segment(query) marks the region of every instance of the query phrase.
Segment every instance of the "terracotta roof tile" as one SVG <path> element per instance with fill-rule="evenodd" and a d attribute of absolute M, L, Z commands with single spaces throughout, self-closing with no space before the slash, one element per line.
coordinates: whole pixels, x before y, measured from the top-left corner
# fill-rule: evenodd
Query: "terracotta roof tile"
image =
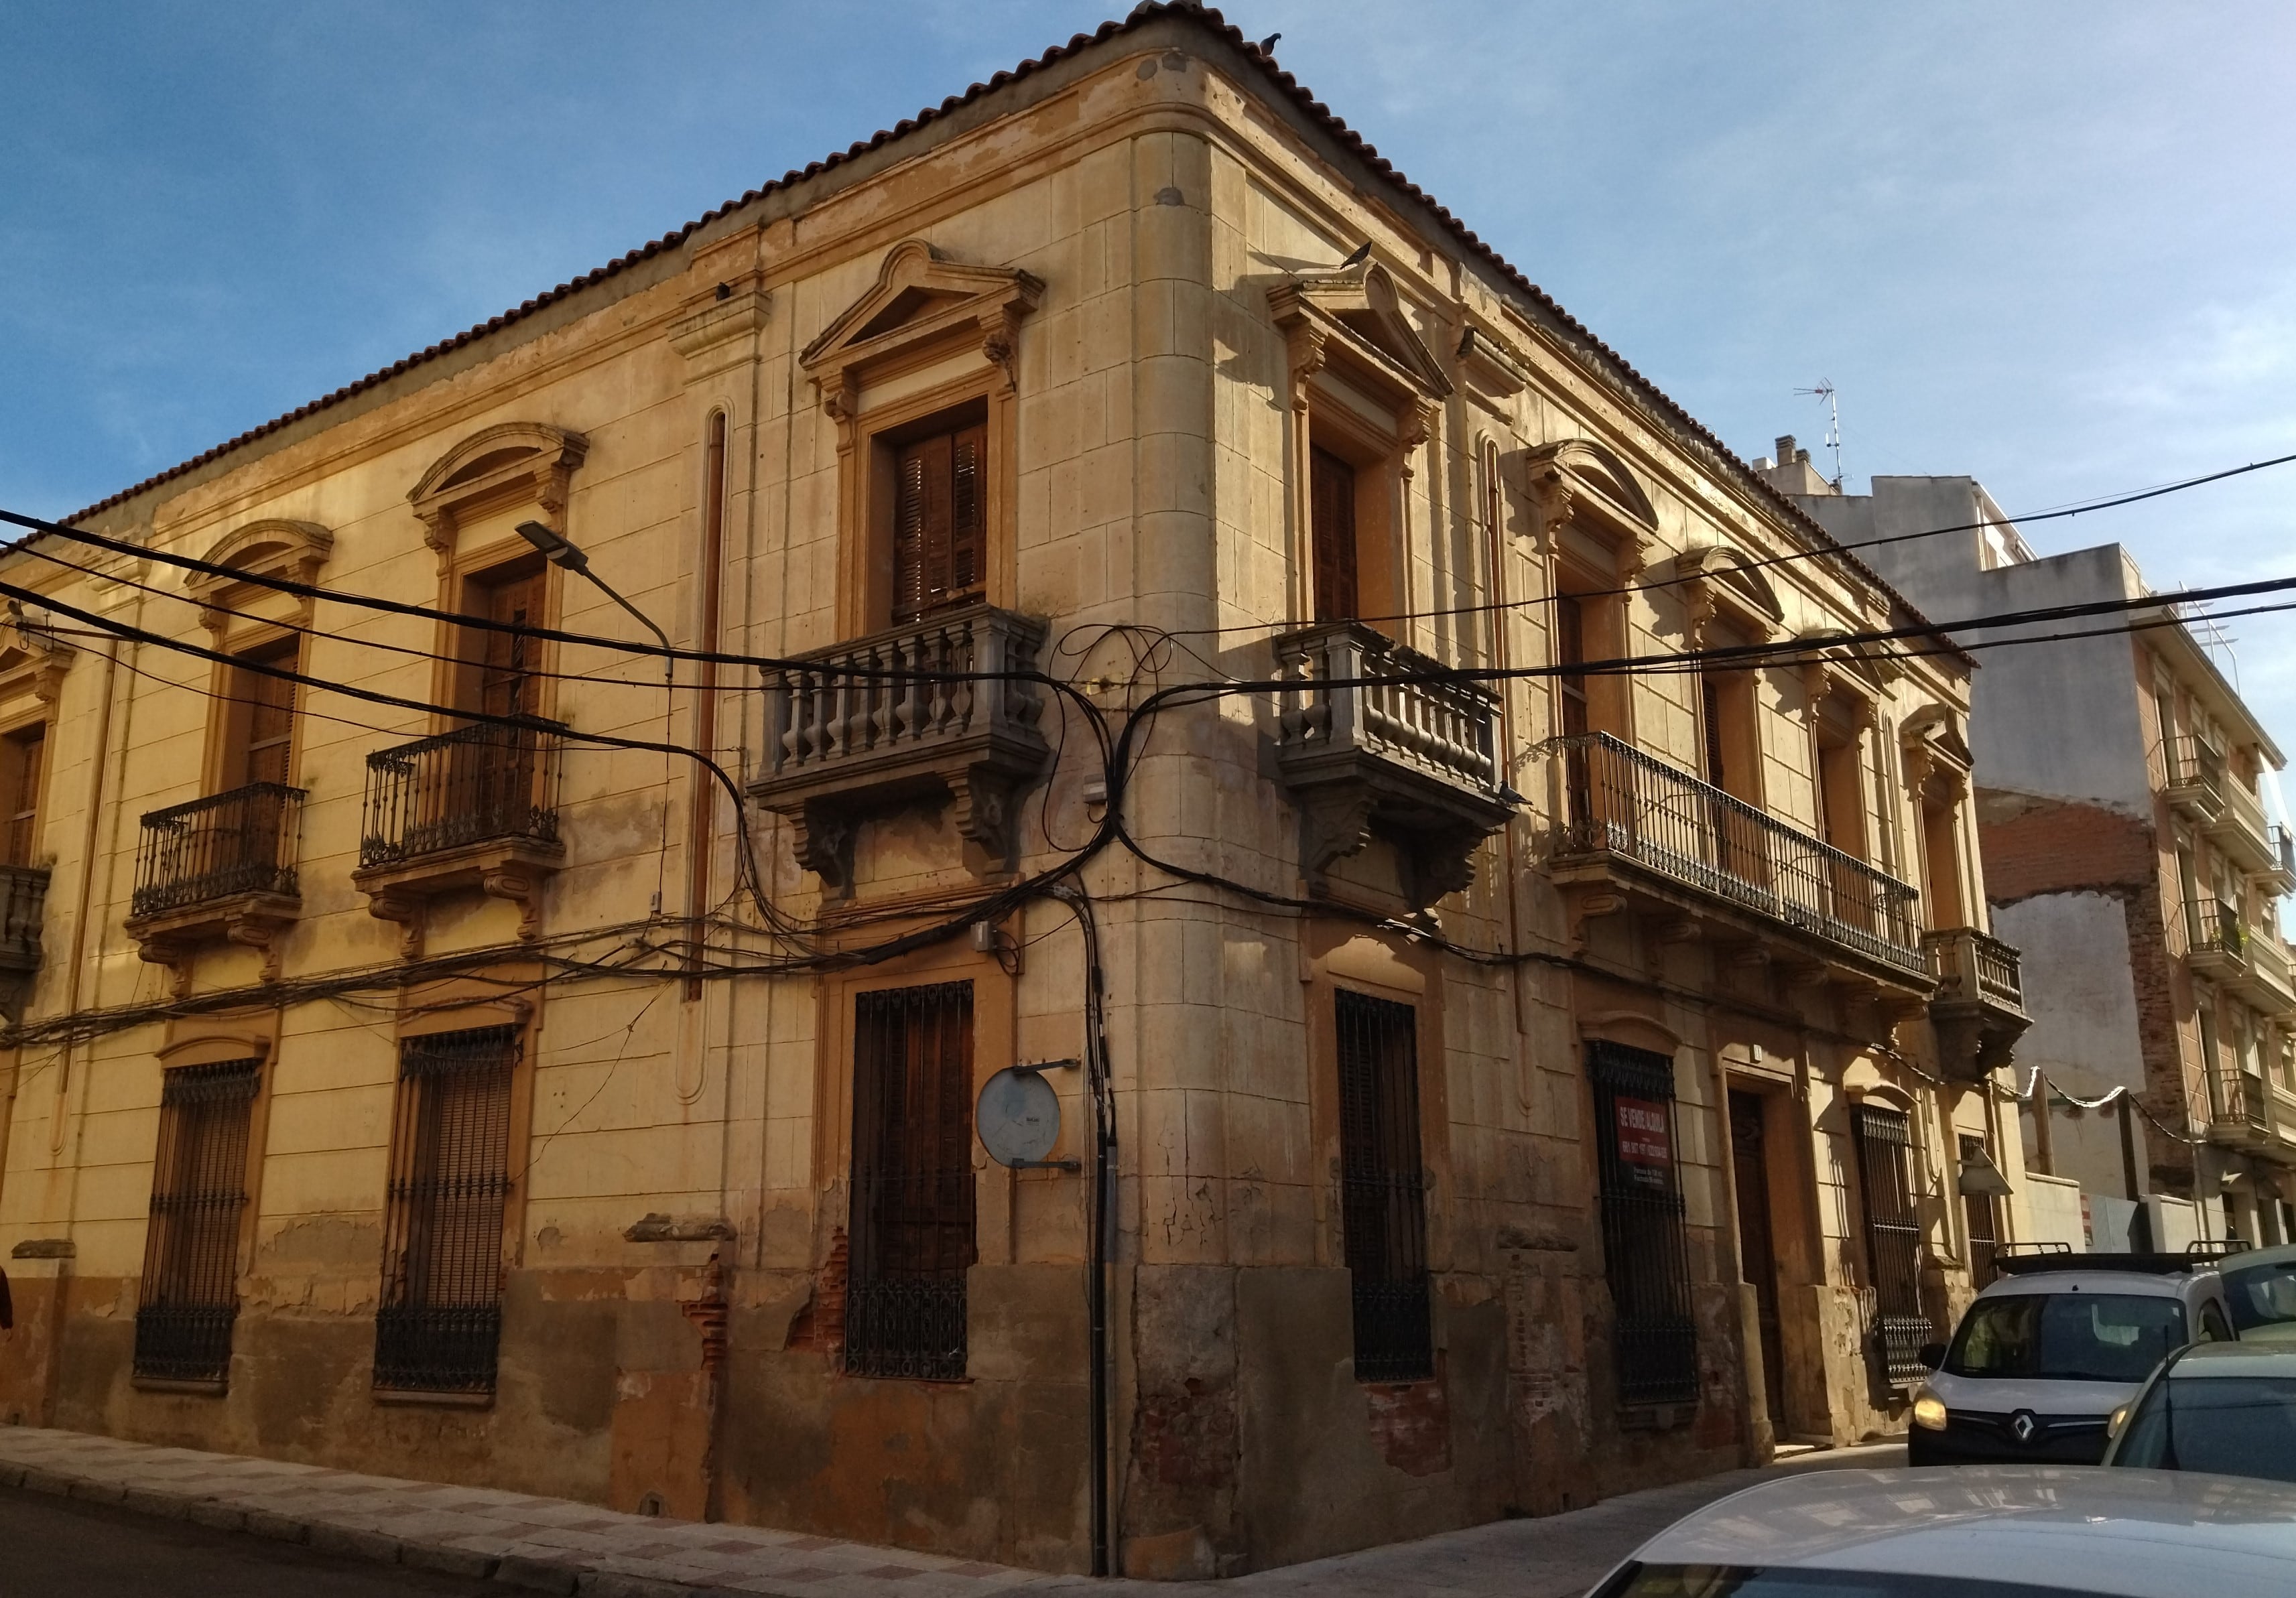
<path fill-rule="evenodd" d="M 1190 0 L 1144 0 L 1123 20 L 1109 21 L 947 99 L 840 151 L 753 189 L 667 234 L 497 316 L 258 426 L 64 519 L 78 522 L 445 354 L 452 352 L 683 243 L 702 227 L 743 207 L 884 146 L 1012 83 L 1097 45 L 1167 17 L 1185 18 L 1205 27 L 1263 70 L 1276 86 L 1341 146 L 1429 210 L 1459 242 L 1600 356 L 1689 434 L 1708 446 L 1752 488 L 1822 545 L 1834 545 L 1831 534 L 1759 475 L 1710 431 L 1540 289 L 1431 194 L 1416 184 L 1216 9 Z M 1910 612 L 1913 609 L 1874 571 L 1846 549 L 1841 557 Z"/>

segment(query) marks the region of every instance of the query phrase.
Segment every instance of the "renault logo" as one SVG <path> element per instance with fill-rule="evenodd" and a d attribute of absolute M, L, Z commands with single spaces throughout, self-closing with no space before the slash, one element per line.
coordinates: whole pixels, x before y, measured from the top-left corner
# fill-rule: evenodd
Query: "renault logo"
<path fill-rule="evenodd" d="M 2030 1444 L 2041 1430 L 2040 1422 L 2031 1412 L 2020 1410 L 2013 1414 L 2009 1422 L 2009 1430 L 2019 1444 Z"/>

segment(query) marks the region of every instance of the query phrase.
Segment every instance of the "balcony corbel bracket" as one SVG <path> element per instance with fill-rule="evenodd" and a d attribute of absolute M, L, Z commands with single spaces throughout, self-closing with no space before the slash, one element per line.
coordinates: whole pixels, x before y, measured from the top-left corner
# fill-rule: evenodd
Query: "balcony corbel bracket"
<path fill-rule="evenodd" d="M 808 801 L 790 818 L 792 828 L 792 853 L 800 866 L 816 873 L 826 889 L 840 897 L 849 895 L 853 883 L 853 856 L 858 824 L 848 806 L 832 799 Z"/>
<path fill-rule="evenodd" d="M 418 894 L 379 890 L 370 895 L 368 910 L 374 918 L 397 923 L 400 930 L 399 956 L 404 962 L 420 961 L 424 952 L 428 898 Z"/>
<path fill-rule="evenodd" d="M 279 982 L 281 969 L 277 938 L 287 922 L 278 916 L 244 912 L 232 915 L 226 922 L 224 933 L 228 942 L 257 950 L 260 959 L 259 981 L 266 987 Z"/>
<path fill-rule="evenodd" d="M 1414 912 L 1424 912 L 1452 893 L 1464 891 L 1475 880 L 1475 856 L 1488 833 L 1478 828 L 1462 825 L 1433 829 L 1416 834 L 1404 842 L 1401 850 L 1406 896 Z"/>
<path fill-rule="evenodd" d="M 186 1000 L 192 993 L 195 947 L 186 940 L 160 937 L 148 937 L 138 939 L 138 955 L 144 962 L 161 966 L 169 973 L 170 998 L 176 1001 Z"/>
<path fill-rule="evenodd" d="M 489 897 L 511 902 L 519 907 L 520 918 L 516 935 L 521 942 L 534 942 L 541 933 L 542 886 L 545 873 L 533 870 L 525 861 L 511 860 L 491 865 L 481 873 L 480 889 Z"/>
<path fill-rule="evenodd" d="M 992 765 L 976 764 L 965 768 L 961 777 L 952 784 L 951 820 L 957 833 L 986 852 L 992 873 L 1010 873 L 1016 864 L 1017 799 L 1024 788 L 1035 781 Z"/>
<path fill-rule="evenodd" d="M 1327 872 L 1341 859 L 1358 853 L 1370 842 L 1375 799 L 1368 788 L 1359 783 L 1305 791 L 1300 798 L 1300 870 L 1312 892 L 1320 895 L 1327 889 Z"/>

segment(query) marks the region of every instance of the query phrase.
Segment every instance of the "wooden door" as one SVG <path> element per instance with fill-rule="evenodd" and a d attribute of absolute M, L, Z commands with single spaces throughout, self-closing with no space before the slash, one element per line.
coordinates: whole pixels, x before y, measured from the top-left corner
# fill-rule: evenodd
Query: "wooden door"
<path fill-rule="evenodd" d="M 1769 1199 L 1763 1098 L 1756 1094 L 1734 1089 L 1728 1095 L 1732 1135 L 1740 1247 L 1743 1276 L 1756 1291 L 1759 1348 L 1767 1411 L 1775 1431 L 1785 1427 L 1784 1376 L 1776 1266 Z"/>

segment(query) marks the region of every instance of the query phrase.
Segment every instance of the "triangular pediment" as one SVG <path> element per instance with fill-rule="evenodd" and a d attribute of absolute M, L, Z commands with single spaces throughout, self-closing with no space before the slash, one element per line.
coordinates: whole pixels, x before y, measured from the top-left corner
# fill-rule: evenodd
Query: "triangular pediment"
<path fill-rule="evenodd" d="M 1037 278 L 1015 268 L 973 266 L 947 260 L 922 240 L 909 240 L 889 250 L 874 284 L 833 319 L 800 355 L 800 365 L 821 381 L 841 369 L 972 327 L 988 338 L 1034 307 L 1043 290 Z"/>
<path fill-rule="evenodd" d="M 1319 324 L 1326 333 L 1340 332 L 1342 348 L 1425 396 L 1439 397 L 1448 394 L 1452 388 L 1440 365 L 1404 312 L 1390 275 L 1382 267 L 1368 263 L 1336 273 L 1289 278 L 1269 291 L 1271 307 L 1280 325 L 1307 318 Z"/>

